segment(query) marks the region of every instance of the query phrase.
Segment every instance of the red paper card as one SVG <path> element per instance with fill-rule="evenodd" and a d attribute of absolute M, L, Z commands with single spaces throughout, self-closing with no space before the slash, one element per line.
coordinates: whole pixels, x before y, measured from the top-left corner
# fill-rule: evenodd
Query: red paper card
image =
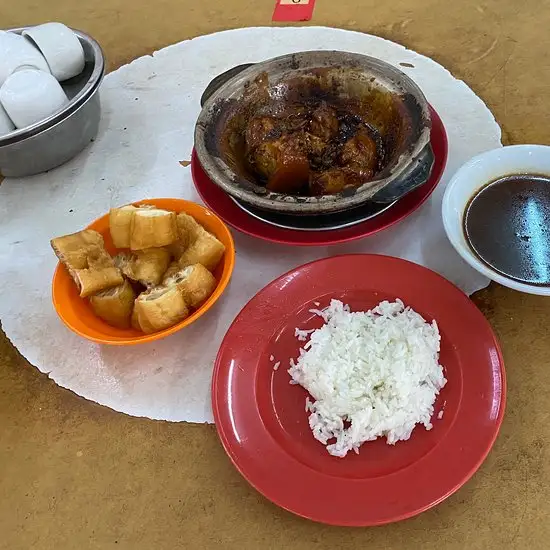
<path fill-rule="evenodd" d="M 274 21 L 307 21 L 311 20 L 315 3 L 315 0 L 277 0 L 272 19 Z"/>

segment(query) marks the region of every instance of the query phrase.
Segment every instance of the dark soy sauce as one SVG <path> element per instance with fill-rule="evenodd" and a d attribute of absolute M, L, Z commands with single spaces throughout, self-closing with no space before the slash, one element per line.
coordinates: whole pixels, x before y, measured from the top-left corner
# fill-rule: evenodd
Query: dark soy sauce
<path fill-rule="evenodd" d="M 464 229 L 467 241 L 478 257 L 491 267 L 506 276 L 521 282 L 539 285 L 550 285 L 550 176 L 529 174 L 522 174 L 503 177 L 487 185 L 472 198 L 466 209 L 464 219 Z"/>

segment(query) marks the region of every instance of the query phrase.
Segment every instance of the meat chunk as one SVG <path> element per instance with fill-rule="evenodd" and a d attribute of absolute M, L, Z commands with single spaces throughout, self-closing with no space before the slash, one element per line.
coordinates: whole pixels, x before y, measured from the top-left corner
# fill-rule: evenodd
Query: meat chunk
<path fill-rule="evenodd" d="M 251 119 L 247 126 L 245 138 L 249 150 L 253 150 L 265 141 L 279 137 L 282 132 L 280 121 L 270 116 L 259 116 Z"/>
<path fill-rule="evenodd" d="M 292 104 L 285 107 L 282 119 L 284 123 L 284 130 L 289 133 L 307 130 L 309 115 L 309 111 L 305 105 L 301 104 Z"/>
<path fill-rule="evenodd" d="M 343 166 L 357 173 L 360 178 L 365 180 L 373 177 L 377 163 L 377 150 L 375 141 L 368 135 L 366 131 L 360 130 L 355 136 L 350 139 L 343 145 L 340 157 L 340 161 Z"/>
<path fill-rule="evenodd" d="M 292 150 L 287 150 L 285 138 L 276 140 L 263 142 L 258 145 L 250 156 L 250 161 L 254 166 L 257 173 L 267 180 L 271 177 L 284 162 L 285 159 L 300 155 L 292 155 Z"/>
<path fill-rule="evenodd" d="M 334 138 L 337 134 L 339 130 L 339 124 L 336 111 L 324 102 L 323 102 L 313 111 L 311 116 L 310 131 L 311 133 L 326 142 L 327 142 Z"/>
<path fill-rule="evenodd" d="M 308 111 L 303 105 L 293 105 L 285 107 L 284 116 L 279 117 L 271 116 L 257 116 L 251 119 L 246 128 L 245 140 L 249 151 L 251 151 L 266 141 L 272 141 L 280 138 L 284 135 L 302 131 L 304 131 L 307 124 L 307 119 Z"/>
<path fill-rule="evenodd" d="M 258 172 L 268 180 L 275 172 L 284 166 L 299 163 L 308 162 L 308 156 L 315 154 L 322 154 L 325 144 L 318 138 L 306 132 L 296 132 L 291 134 L 287 134 L 277 139 L 261 143 L 249 157 Z"/>
<path fill-rule="evenodd" d="M 289 163 L 284 164 L 275 171 L 269 179 L 266 188 L 271 191 L 286 194 L 298 194 L 303 190 L 308 188 L 310 169 L 307 159 L 305 157 L 302 159 L 296 159 Z"/>

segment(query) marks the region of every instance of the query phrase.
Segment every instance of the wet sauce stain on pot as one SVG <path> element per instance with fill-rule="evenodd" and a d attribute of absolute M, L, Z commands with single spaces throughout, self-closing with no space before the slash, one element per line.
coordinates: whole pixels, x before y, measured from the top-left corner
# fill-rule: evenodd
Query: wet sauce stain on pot
<path fill-rule="evenodd" d="M 464 230 L 467 241 L 474 252 L 484 263 L 506 276 L 521 282 L 540 285 L 550 285 L 550 175 L 527 174 L 507 175 L 490 183 L 479 191 L 470 201 L 466 209 L 464 219 Z"/>

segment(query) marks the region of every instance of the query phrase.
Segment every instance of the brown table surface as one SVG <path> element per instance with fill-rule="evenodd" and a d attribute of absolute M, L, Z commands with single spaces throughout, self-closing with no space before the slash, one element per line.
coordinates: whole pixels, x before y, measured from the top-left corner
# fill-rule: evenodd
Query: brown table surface
<path fill-rule="evenodd" d="M 166 423 L 128 417 L 82 399 L 58 386 L 27 363 L 0 332 L 0 548 L 19 549 L 81 548 L 132 549 L 213 548 L 216 543 L 227 549 L 285 548 L 300 549 L 497 549 L 550 548 L 550 342 L 547 337 L 550 320 L 550 300 L 521 294 L 494 285 L 474 297 L 501 339 L 508 375 L 508 406 L 501 433 L 491 454 L 469 483 L 437 508 L 402 523 L 372 529 L 346 529 L 323 526 L 295 517 L 271 504 L 249 487 L 226 458 L 212 426 Z M 505 143 L 550 142 L 550 111 L 549 102 L 550 11 L 538 0 L 393 0 L 386 2 L 350 0 L 318 0 L 311 24 L 334 26 L 381 35 L 434 58 L 467 83 L 485 100 L 502 126 Z M 275 0 L 204 2 L 185 0 L 20 0 L 4 1 L 0 7 L 0 26 L 9 27 L 59 20 L 90 33 L 104 46 L 110 70 L 164 46 L 202 34 L 235 27 L 269 25 Z"/>

